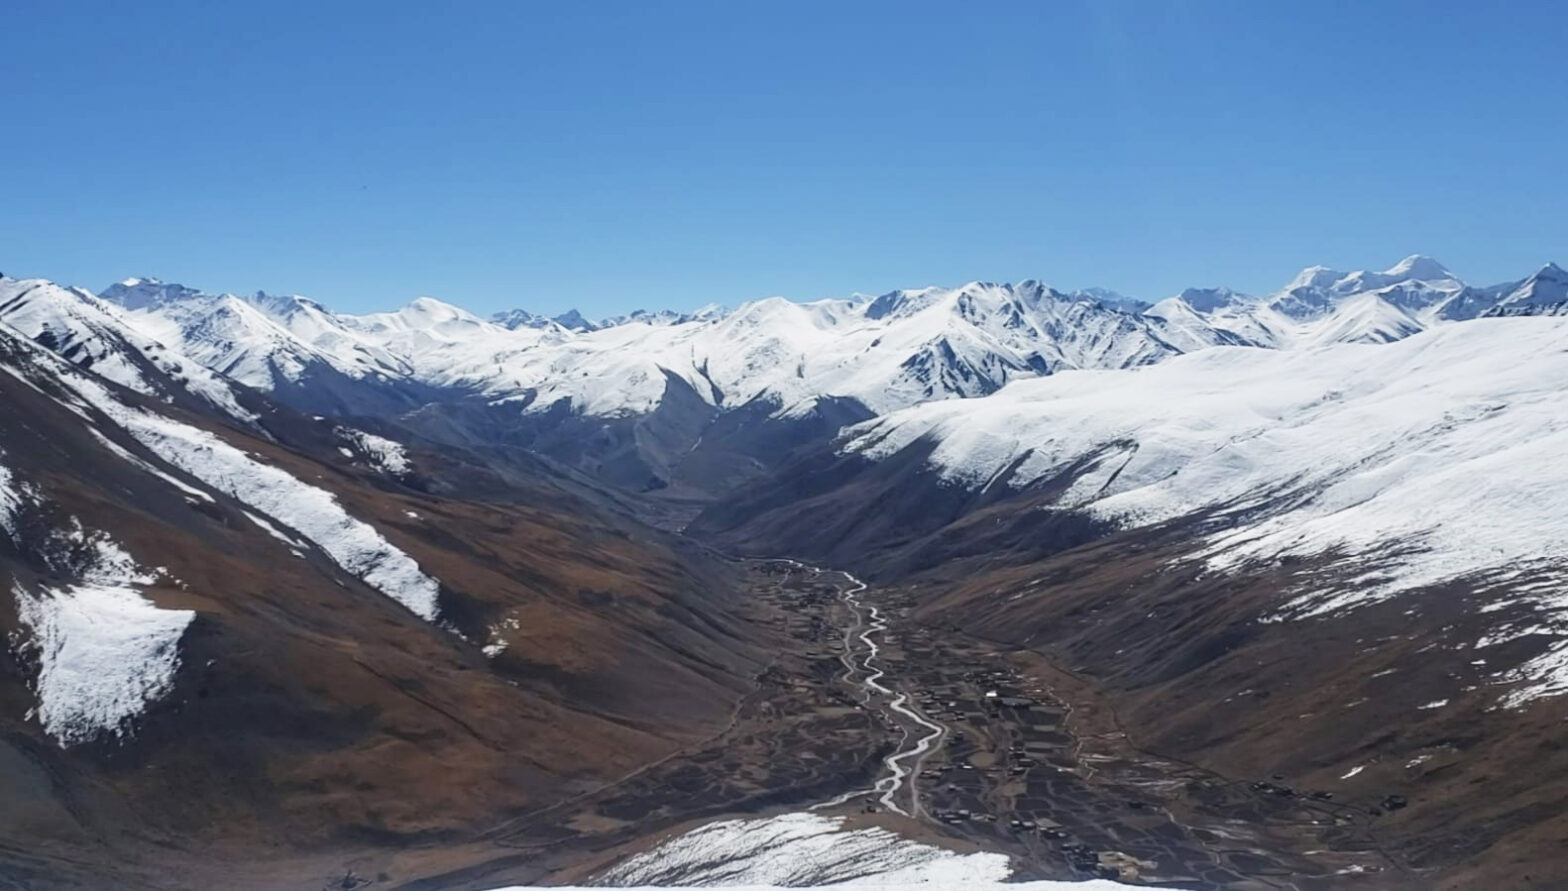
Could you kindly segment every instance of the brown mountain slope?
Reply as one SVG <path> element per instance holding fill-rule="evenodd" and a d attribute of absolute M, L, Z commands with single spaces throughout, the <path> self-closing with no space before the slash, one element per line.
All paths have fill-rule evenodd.
<path fill-rule="evenodd" d="M 731 570 L 650 532 L 608 521 L 558 488 L 511 489 L 506 504 L 457 501 L 425 493 L 327 448 L 299 416 L 270 419 L 273 436 L 296 434 L 298 449 L 121 390 L 108 390 L 119 405 L 214 433 L 255 460 L 329 492 L 350 516 L 370 526 L 440 583 L 440 621 L 426 621 L 343 567 L 297 530 L 246 505 L 170 463 L 62 382 L 82 373 L 0 330 L 0 453 L 12 490 L 30 493 L 12 534 L 0 543 L 0 624 L 10 644 L 0 664 L 0 874 L 24 885 L 170 884 L 170 865 L 194 856 L 227 865 L 236 886 L 292 858 L 339 862 L 354 852 L 471 838 L 508 817 L 614 779 L 722 726 L 763 656 L 729 599 Z M 65 744 L 39 722 L 40 632 L 21 619 L 21 597 L 47 597 L 85 579 L 78 558 L 57 545 L 74 520 L 91 537 L 106 536 L 143 566 L 162 570 L 137 592 L 161 610 L 195 611 L 178 644 L 179 662 L 169 689 L 119 729 Z M 408 483 L 439 489 L 448 470 L 438 454 L 414 454 Z"/>

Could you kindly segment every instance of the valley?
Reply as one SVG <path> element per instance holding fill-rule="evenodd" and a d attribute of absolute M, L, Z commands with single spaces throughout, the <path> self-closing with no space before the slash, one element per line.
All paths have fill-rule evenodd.
<path fill-rule="evenodd" d="M 1021 282 L 606 320 L 477 317 L 435 300 L 357 317 L 300 298 L 218 295 L 136 278 L 95 294 L 35 280 L 0 279 L 0 572 L 11 595 L 0 608 L 0 795 L 0 876 L 20 886 L 491 888 L 511 884 L 837 881 L 909 868 L 1201 889 L 1553 887 L 1568 875 L 1551 842 L 1564 830 L 1568 756 L 1557 731 L 1568 705 L 1564 440 L 1564 273 L 1550 265 L 1525 279 L 1477 289 L 1419 256 L 1379 273 L 1307 269 L 1276 295 L 1194 290 L 1152 305 Z"/>
<path fill-rule="evenodd" d="M 8 6 L 0 71 L 8 138 L 0 144 L 0 891 L 1140 891 L 1568 891 L 1568 318 L 1566 4 L 1141 2 L 859 3 L 80 3 Z"/>
<path fill-rule="evenodd" d="M 1381 850 L 1368 801 L 1344 800 L 1318 790 L 1293 787 L 1285 777 L 1229 778 L 1137 749 L 1101 697 L 1064 677 L 1038 656 L 967 636 L 947 634 L 912 620 L 912 599 L 868 588 L 853 577 L 788 561 L 750 560 L 747 575 L 759 622 L 776 630 L 781 649 L 719 734 L 598 790 L 509 821 L 487 833 L 483 863 L 400 885 L 410 888 L 615 881 L 619 864 L 707 820 L 806 812 L 845 818 L 849 827 L 885 827 L 907 838 L 956 850 L 1005 852 L 1020 880 L 1107 877 L 1133 883 L 1188 888 L 1333 888 L 1355 878 L 1374 888 L 1427 887 L 1426 880 Z M 400 854 L 399 865 L 432 868 L 451 852 Z M 655 876 L 660 884 L 682 885 L 703 875 L 670 869 Z M 369 860 L 350 865 L 357 875 L 378 867 Z"/>

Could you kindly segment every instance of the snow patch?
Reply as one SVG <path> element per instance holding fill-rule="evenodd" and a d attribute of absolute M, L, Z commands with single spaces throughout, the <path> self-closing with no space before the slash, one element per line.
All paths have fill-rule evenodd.
<path fill-rule="evenodd" d="M 411 468 L 404 446 L 398 442 L 348 427 L 338 427 L 335 431 L 339 438 L 351 443 L 373 468 L 392 475 L 401 475 L 409 473 Z M 340 449 L 345 456 L 351 458 L 355 457 L 355 452 L 347 449 Z"/>
<path fill-rule="evenodd" d="M 71 550 L 77 583 L 32 592 L 19 584 L 13 588 L 20 623 L 29 633 L 14 635 L 12 645 L 20 655 L 36 657 L 39 669 L 34 688 L 39 703 L 31 714 L 63 746 L 87 742 L 105 733 L 123 737 L 135 717 L 171 689 L 179 661 L 178 642 L 196 614 L 192 611 L 159 609 L 133 588 L 154 582 L 157 574 L 141 569 L 125 550 L 102 533 L 89 533 L 73 518 L 69 527 L 53 536 Z"/>
<path fill-rule="evenodd" d="M 0 532 L 9 538 L 15 538 L 20 515 L 25 506 L 36 501 L 37 497 L 36 491 L 28 484 L 18 479 L 13 472 L 0 462 Z M 0 461 L 5 458 L 4 453 L 0 453 Z"/>
<path fill-rule="evenodd" d="M 620 863 L 598 878 L 601 883 L 620 887 L 769 889 L 787 887 L 897 888 L 913 886 L 1031 891 L 1104 891 L 1136 887 L 1111 881 L 1007 883 L 1013 868 L 1005 855 L 990 853 L 962 854 L 907 839 L 883 828 L 845 830 L 843 819 L 795 812 L 765 819 L 736 819 L 707 824 Z"/>

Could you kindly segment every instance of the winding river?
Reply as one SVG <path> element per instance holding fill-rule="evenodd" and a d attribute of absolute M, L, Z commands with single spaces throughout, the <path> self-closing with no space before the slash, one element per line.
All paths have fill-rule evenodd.
<path fill-rule="evenodd" d="M 863 603 L 859 596 L 870 586 L 851 574 L 833 570 L 849 582 L 840 595 L 854 615 L 854 623 L 845 631 L 840 659 L 846 667 L 845 679 L 853 681 L 855 674 L 864 672 L 866 677 L 856 682 L 862 690 L 862 703 L 870 705 L 875 699 L 886 699 L 886 709 L 907 719 L 924 731 L 910 744 L 913 735 L 906 726 L 904 741 L 899 750 L 882 760 L 888 772 L 870 789 L 853 791 L 814 806 L 813 810 L 836 806 L 865 795 L 877 795 L 879 803 L 889 811 L 908 817 L 924 816 L 918 786 L 918 774 L 925 759 L 948 732 L 946 726 L 928 719 L 910 706 L 908 694 L 890 688 L 881 683 L 887 672 L 878 663 L 881 645 L 873 638 L 887 629 L 888 623 L 877 606 Z M 788 559 L 791 566 L 815 572 L 830 572 Z M 899 803 L 898 798 L 907 785 L 909 796 L 908 810 Z"/>

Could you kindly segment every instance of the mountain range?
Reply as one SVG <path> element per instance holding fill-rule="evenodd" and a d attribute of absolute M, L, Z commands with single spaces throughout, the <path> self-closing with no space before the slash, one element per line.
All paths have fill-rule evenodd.
<path fill-rule="evenodd" d="M 431 298 L 421 298 L 394 312 L 346 316 L 302 297 L 212 295 L 151 279 L 128 279 L 105 290 L 99 298 L 120 308 L 129 324 L 210 368 L 254 388 L 287 393 L 311 378 L 339 376 L 373 386 L 461 388 L 538 413 L 564 402 L 573 412 L 601 417 L 646 413 L 659 404 L 671 374 L 712 407 L 730 410 L 761 401 L 782 417 L 806 412 L 823 399 L 854 399 L 876 414 L 934 399 L 988 394 L 1012 380 L 1072 369 L 1134 367 L 1218 344 L 1287 348 L 1331 343 L 1392 341 L 1439 324 L 1488 314 L 1545 313 L 1568 301 L 1568 274 L 1551 263 L 1525 279 L 1489 287 L 1470 287 L 1429 257 L 1411 256 L 1385 271 L 1344 273 L 1317 266 L 1304 270 L 1277 293 L 1254 298 L 1222 288 L 1192 289 L 1149 306 L 1105 291 L 1062 292 L 1035 281 L 893 291 L 879 296 L 797 303 L 777 298 L 690 313 L 640 312 L 591 323 L 575 311 L 549 320 L 516 309 L 484 319 Z"/>
<path fill-rule="evenodd" d="M 849 570 L 914 603 L 908 621 L 1043 657 L 1095 689 L 1141 746 L 1235 779 L 1287 774 L 1345 797 L 1366 781 L 1407 804 L 1380 825 L 1377 843 L 1418 884 L 1568 880 L 1545 840 L 1560 837 L 1568 759 L 1556 731 L 1568 713 L 1568 469 L 1568 273 L 1551 263 L 1517 281 L 1473 287 L 1428 257 L 1412 256 L 1381 272 L 1307 268 L 1270 295 L 1198 287 L 1150 304 L 1106 291 L 978 282 L 800 303 L 778 298 L 688 312 L 639 312 L 602 320 L 511 311 L 484 318 L 428 297 L 389 312 L 346 315 L 303 296 L 213 294 L 151 278 L 129 278 L 102 291 L 0 277 L 0 631 L 0 798 L 25 804 L 0 813 L 0 873 L 25 885 L 114 883 L 206 887 L 224 878 L 171 853 L 205 845 L 250 864 L 247 883 L 265 886 L 267 844 L 294 859 L 419 849 L 398 879 L 461 875 L 471 860 L 525 873 L 489 828 L 619 784 L 732 727 L 782 639 L 741 597 L 737 557 L 794 558 Z"/>

